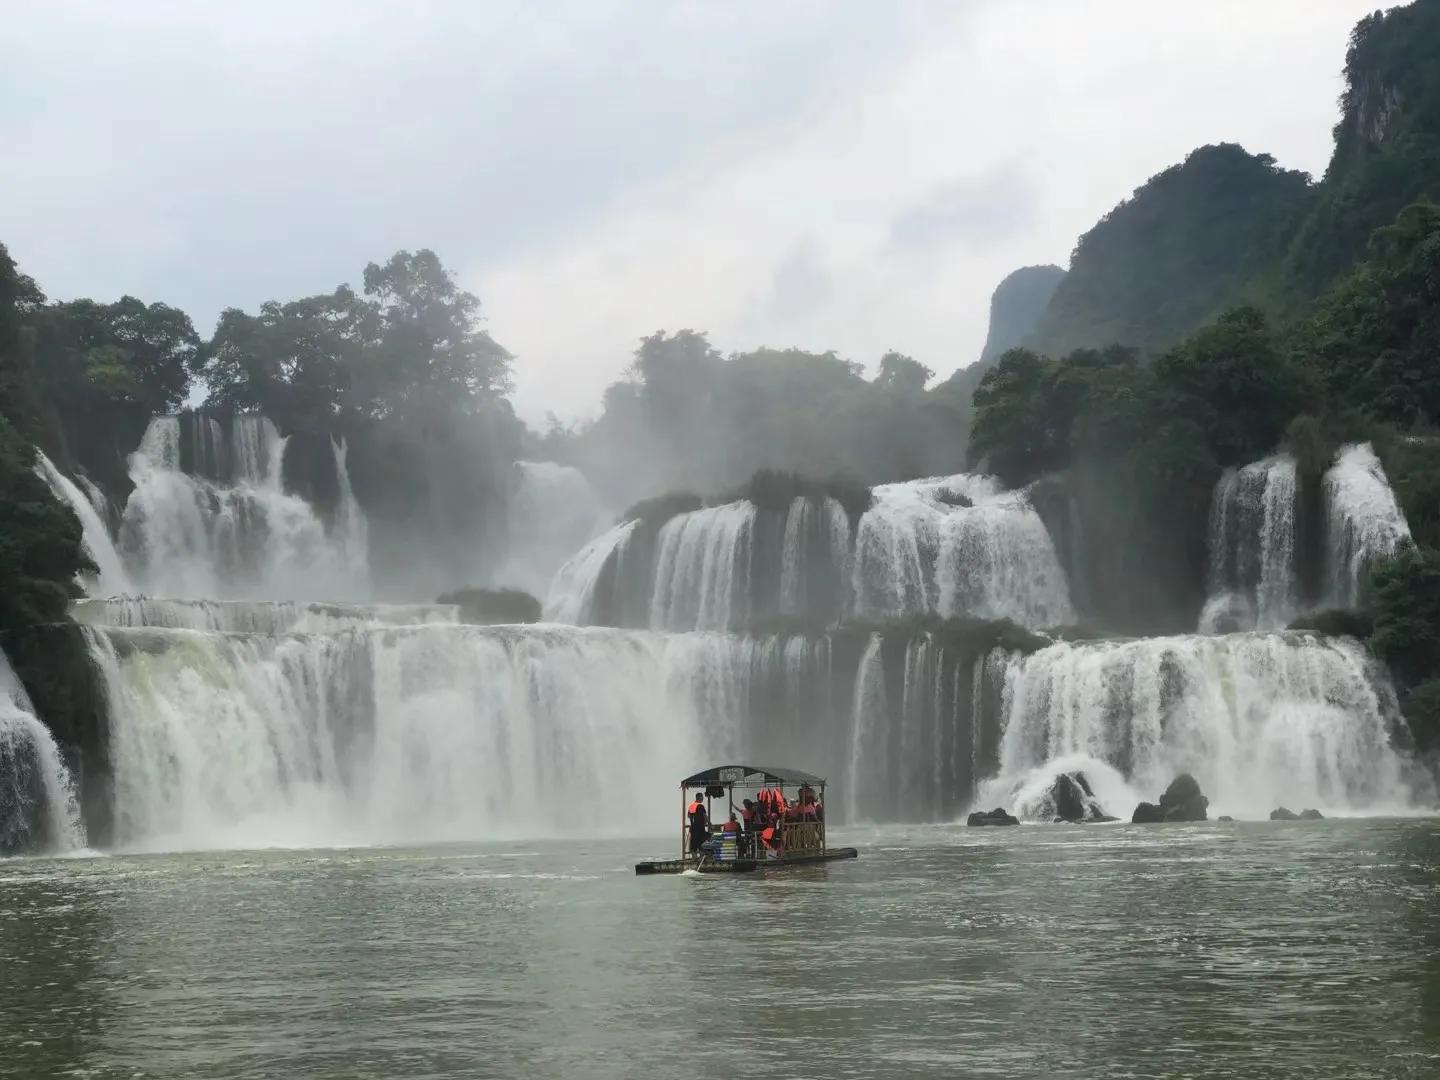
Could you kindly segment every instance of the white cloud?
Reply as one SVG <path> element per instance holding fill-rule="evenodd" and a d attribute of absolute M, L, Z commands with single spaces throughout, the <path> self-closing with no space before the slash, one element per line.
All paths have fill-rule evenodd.
<path fill-rule="evenodd" d="M 52 295 L 112 297 L 126 291 L 184 306 L 206 330 L 220 308 L 327 289 L 399 247 L 433 246 L 483 298 L 493 335 L 518 355 L 516 405 L 527 419 L 592 412 L 642 335 L 662 327 L 707 329 L 719 348 L 828 347 L 872 365 L 887 348 L 903 349 L 944 375 L 979 354 L 992 287 L 1015 266 L 1065 261 L 1077 235 L 1146 178 L 1205 142 L 1234 141 L 1317 173 L 1326 163 L 1347 33 L 1369 0 L 1225 0 L 1207 5 L 1130 0 L 995 0 L 834 4 L 819 0 L 631 3 L 575 1 L 554 5 L 432 3 L 419 8 L 352 4 L 0 4 L 12 47 L 0 76 L 7 161 L 0 239 Z"/>

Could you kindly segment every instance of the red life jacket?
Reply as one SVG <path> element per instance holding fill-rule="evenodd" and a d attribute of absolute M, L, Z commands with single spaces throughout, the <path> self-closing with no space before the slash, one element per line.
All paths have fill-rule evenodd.
<path fill-rule="evenodd" d="M 692 817 L 698 813 L 703 813 L 704 809 L 703 803 L 699 799 L 695 799 L 687 806 L 686 813 Z"/>
<path fill-rule="evenodd" d="M 722 826 L 722 831 L 726 833 L 734 833 L 740 831 L 740 826 L 739 822 L 732 820 L 727 820 Z"/>
<path fill-rule="evenodd" d="M 773 847 L 776 831 L 775 826 L 767 826 L 761 833 L 762 841 L 769 847 Z"/>

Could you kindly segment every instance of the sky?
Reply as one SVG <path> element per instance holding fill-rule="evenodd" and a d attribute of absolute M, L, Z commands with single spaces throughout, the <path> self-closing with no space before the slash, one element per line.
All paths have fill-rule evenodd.
<path fill-rule="evenodd" d="M 1230 140 L 1320 176 L 1328 158 L 1348 30 L 1377 0 L 941 0 L 683 0 L 381 3 L 329 0 L 227 4 L 0 0 L 8 47 L 0 73 L 0 241 L 53 299 L 131 295 L 184 308 L 207 337 L 220 310 L 328 291 L 399 249 L 432 248 L 482 303 L 490 333 L 514 355 L 515 408 L 529 423 L 590 418 L 642 337 L 657 330 L 703 329 L 723 352 L 770 346 L 835 351 L 872 368 L 887 349 L 910 353 L 943 376 L 979 357 L 994 285 L 1020 265 L 1067 262 L 1077 236 L 1147 178 L 1204 144 Z"/>

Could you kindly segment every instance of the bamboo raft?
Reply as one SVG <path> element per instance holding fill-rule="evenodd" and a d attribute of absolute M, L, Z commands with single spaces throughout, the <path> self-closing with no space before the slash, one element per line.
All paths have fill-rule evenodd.
<path fill-rule="evenodd" d="M 645 861 L 635 864 L 636 875 L 678 874 L 693 870 L 702 873 L 747 873 L 858 858 L 858 850 L 852 847 L 831 847 L 827 845 L 823 806 L 825 779 L 798 771 L 741 765 L 719 766 L 687 778 L 680 783 L 682 806 L 679 858 Z M 734 802 L 735 788 L 778 791 L 783 801 L 786 785 L 801 789 L 802 798 L 809 798 L 810 810 L 795 819 L 786 818 L 775 824 L 779 842 L 774 848 L 764 849 L 760 834 L 753 831 L 739 835 L 723 832 L 723 826 L 715 826 L 711 808 L 715 799 L 725 799 L 731 812 L 738 812 Z M 700 853 L 688 851 L 690 821 L 685 809 L 690 791 L 705 799 L 708 839 Z M 818 800 L 812 797 L 818 789 Z"/>

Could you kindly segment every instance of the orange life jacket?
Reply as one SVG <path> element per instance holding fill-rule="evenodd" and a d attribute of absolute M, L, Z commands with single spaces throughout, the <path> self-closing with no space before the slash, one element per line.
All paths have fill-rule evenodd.
<path fill-rule="evenodd" d="M 766 846 L 774 846 L 774 841 L 776 830 L 774 826 L 768 826 L 761 832 L 761 837 Z"/>
<path fill-rule="evenodd" d="M 686 808 L 687 815 L 693 816 L 699 813 L 703 813 L 704 809 L 703 803 L 699 799 L 695 799 Z"/>
<path fill-rule="evenodd" d="M 728 820 L 722 824 L 722 831 L 726 833 L 734 833 L 740 831 L 740 822 L 733 820 Z"/>

